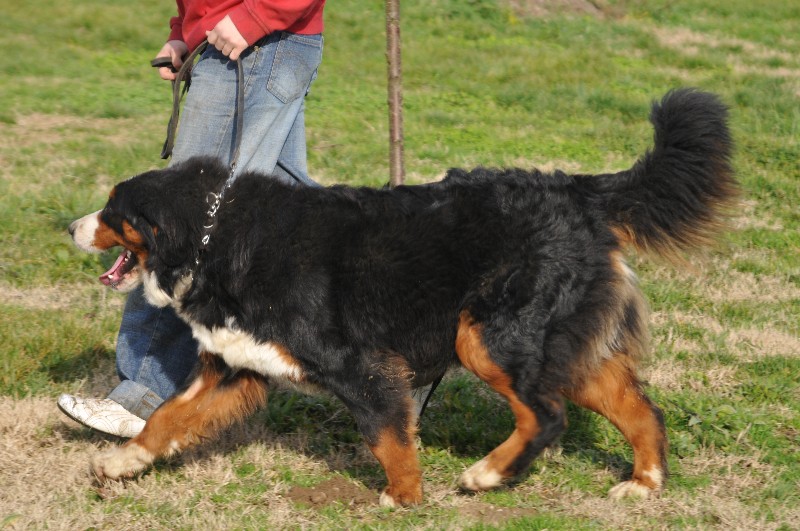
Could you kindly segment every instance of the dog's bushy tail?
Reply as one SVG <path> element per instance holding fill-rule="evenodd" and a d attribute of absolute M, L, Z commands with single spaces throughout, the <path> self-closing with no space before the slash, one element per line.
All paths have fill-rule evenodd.
<path fill-rule="evenodd" d="M 650 119 L 655 129 L 653 149 L 640 158 L 632 168 L 623 172 L 587 177 L 587 181 L 608 214 L 611 227 L 623 243 L 642 251 L 672 258 L 679 258 L 684 252 L 709 244 L 723 227 L 725 215 L 735 202 L 739 190 L 731 167 L 732 143 L 727 123 L 728 115 L 727 108 L 715 95 L 691 89 L 680 89 L 667 93 L 661 101 L 653 104 Z"/>

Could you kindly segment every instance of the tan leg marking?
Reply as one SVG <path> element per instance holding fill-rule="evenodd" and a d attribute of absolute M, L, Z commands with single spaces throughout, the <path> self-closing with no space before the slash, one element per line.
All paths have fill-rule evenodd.
<path fill-rule="evenodd" d="M 202 353 L 203 370 L 186 391 L 164 402 L 148 420 L 142 432 L 122 446 L 100 454 L 92 460 L 92 469 L 99 479 L 117 479 L 121 477 L 130 477 L 149 466 L 157 458 L 173 454 L 214 435 L 220 430 L 241 419 L 266 402 L 267 392 L 266 381 L 254 372 L 245 370 L 239 371 L 226 382 L 224 386 L 220 386 L 224 374 L 216 368 L 219 363 L 212 354 Z"/>
<path fill-rule="evenodd" d="M 410 428 L 405 442 L 401 441 L 392 428 L 387 428 L 380 435 L 376 444 L 369 447 L 384 469 L 388 480 L 388 485 L 380 496 L 380 505 L 387 507 L 396 507 L 417 504 L 422 501 L 421 469 L 419 465 L 415 443 L 415 430 Z"/>
<path fill-rule="evenodd" d="M 509 470 L 513 463 L 525 450 L 528 444 L 536 437 L 540 430 L 535 413 L 521 401 L 512 387 L 511 378 L 491 359 L 482 339 L 481 325 L 475 323 L 467 312 L 463 312 L 460 319 L 456 342 L 456 352 L 462 364 L 504 397 L 509 403 L 515 418 L 515 429 L 507 440 L 462 474 L 460 481 L 461 487 L 473 491 L 490 489 L 498 486 L 506 479 L 514 474 Z"/>
<path fill-rule="evenodd" d="M 634 469 L 632 479 L 621 483 L 613 488 L 608 494 L 613 498 L 635 496 L 647 498 L 658 494 L 662 488 L 666 476 L 665 463 L 666 442 L 663 423 L 650 400 L 642 391 L 634 370 L 629 367 L 623 354 L 618 355 L 605 361 L 596 372 L 587 379 L 579 389 L 566 393 L 567 397 L 578 405 L 585 407 L 609 419 L 620 431 L 632 446 L 634 453 Z"/>

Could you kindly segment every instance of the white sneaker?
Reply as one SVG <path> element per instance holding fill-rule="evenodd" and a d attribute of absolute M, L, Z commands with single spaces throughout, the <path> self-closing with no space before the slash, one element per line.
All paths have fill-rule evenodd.
<path fill-rule="evenodd" d="M 110 399 L 82 398 L 66 394 L 62 394 L 58 399 L 57 405 L 61 411 L 74 420 L 98 431 L 108 434 L 126 438 L 130 438 L 139 434 L 145 426 L 146 421 L 132 414 L 118 403 Z"/>

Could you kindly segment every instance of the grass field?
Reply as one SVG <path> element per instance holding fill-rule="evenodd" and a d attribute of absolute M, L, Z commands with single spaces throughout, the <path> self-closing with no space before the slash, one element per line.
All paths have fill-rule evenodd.
<path fill-rule="evenodd" d="M 102 437 L 63 418 L 53 400 L 61 391 L 100 396 L 114 386 L 113 349 L 123 298 L 106 291 L 95 279 L 111 258 L 84 255 L 73 248 L 65 230 L 70 221 L 101 206 L 113 182 L 156 166 L 169 110 L 169 90 L 147 63 L 161 46 L 174 6 L 168 1 L 35 0 L 3 3 L 0 26 L 0 150 L 0 529 L 382 528 L 461 529 L 796 529 L 800 520 L 800 30 L 800 3 L 783 0 L 626 0 L 594 2 L 579 0 L 407 0 L 403 2 L 406 162 L 409 182 L 432 181 L 452 166 L 511 165 L 595 172 L 626 168 L 649 144 L 652 133 L 647 118 L 650 102 L 676 86 L 694 86 L 720 94 L 729 105 L 737 149 L 734 163 L 743 187 L 742 205 L 718 247 L 680 267 L 631 258 L 652 307 L 653 357 L 643 371 L 652 396 L 666 412 L 672 476 L 661 499 L 612 503 L 604 493 L 631 469 L 631 451 L 605 419 L 571 408 L 568 431 L 517 485 L 470 497 L 456 489 L 457 475 L 505 438 L 514 425 L 506 407 L 475 379 L 457 371 L 446 379 L 421 422 L 420 440 L 426 502 L 418 508 L 387 511 L 376 504 L 383 473 L 362 442 L 348 413 L 336 401 L 276 391 L 266 408 L 216 441 L 159 465 L 136 481 L 96 488 L 87 472 L 88 456 L 118 441 Z M 323 68 L 307 102 L 311 175 L 322 182 L 380 186 L 388 180 L 383 2 L 339 0 L 329 2 Z"/>

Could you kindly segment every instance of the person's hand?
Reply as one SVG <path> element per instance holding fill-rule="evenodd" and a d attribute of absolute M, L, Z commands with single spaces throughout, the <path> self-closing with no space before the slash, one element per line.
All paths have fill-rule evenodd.
<path fill-rule="evenodd" d="M 225 16 L 211 31 L 206 32 L 208 42 L 224 55 L 235 61 L 248 46 L 248 44 L 234 24 L 231 20 L 229 16 Z"/>
<path fill-rule="evenodd" d="M 170 57 L 173 66 L 177 71 L 183 65 L 183 58 L 188 52 L 188 47 L 183 41 L 177 40 L 169 40 L 156 55 L 156 58 L 165 57 Z M 160 67 L 158 70 L 160 77 L 165 80 L 174 80 L 177 74 L 168 67 Z"/>

